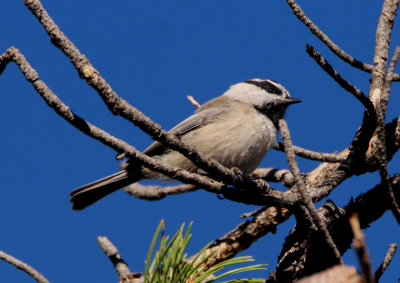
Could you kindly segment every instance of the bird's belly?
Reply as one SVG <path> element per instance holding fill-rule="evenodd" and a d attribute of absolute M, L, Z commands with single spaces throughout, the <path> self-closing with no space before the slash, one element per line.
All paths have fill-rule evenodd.
<path fill-rule="evenodd" d="M 276 129 L 270 120 L 266 117 L 260 114 L 254 110 L 255 112 L 252 118 L 245 121 L 238 115 L 212 125 L 208 125 L 202 128 L 190 132 L 183 137 L 183 140 L 195 146 L 199 151 L 216 160 L 228 168 L 236 167 L 242 170 L 244 174 L 248 175 L 254 171 L 260 163 L 265 155 L 274 145 L 276 141 Z M 193 164 L 184 162 L 183 168 L 193 171 Z"/>

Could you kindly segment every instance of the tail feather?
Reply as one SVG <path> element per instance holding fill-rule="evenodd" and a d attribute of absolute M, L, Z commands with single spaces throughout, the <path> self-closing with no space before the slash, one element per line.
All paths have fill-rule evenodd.
<path fill-rule="evenodd" d="M 132 172 L 128 173 L 127 169 L 116 173 L 93 182 L 78 188 L 70 192 L 71 200 L 70 200 L 73 204 L 73 210 L 81 210 L 94 203 L 106 196 L 123 187 L 138 181 L 140 180 L 140 174 L 132 174 Z"/>

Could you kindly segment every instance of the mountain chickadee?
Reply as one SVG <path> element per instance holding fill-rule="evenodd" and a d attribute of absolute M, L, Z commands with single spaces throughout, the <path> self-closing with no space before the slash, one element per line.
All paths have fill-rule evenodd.
<path fill-rule="evenodd" d="M 278 120 L 283 118 L 286 108 L 291 104 L 301 102 L 301 100 L 292 98 L 287 90 L 277 82 L 266 79 L 252 79 L 231 86 L 223 95 L 209 101 L 196 110 L 195 114 L 191 116 L 170 130 L 170 133 L 180 137 L 186 143 L 191 145 L 204 154 L 229 168 L 238 167 L 246 176 L 254 171 L 268 151 L 275 145 L 278 128 Z M 128 160 L 121 164 L 121 171 L 76 189 L 70 193 L 74 210 L 81 210 L 120 188 L 128 186 L 143 179 L 156 179 L 163 176 L 159 173 L 137 165 L 134 161 Z M 197 167 L 188 159 L 179 153 L 164 146 L 160 142 L 155 142 L 143 152 L 157 160 L 193 172 L 199 171 Z"/>

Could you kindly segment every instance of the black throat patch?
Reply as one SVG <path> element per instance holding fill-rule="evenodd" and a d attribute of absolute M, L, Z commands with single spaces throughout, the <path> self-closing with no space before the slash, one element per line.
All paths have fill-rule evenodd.
<path fill-rule="evenodd" d="M 262 113 L 264 115 L 268 117 L 272 122 L 277 130 L 279 130 L 278 121 L 283 118 L 287 107 L 288 106 L 283 104 L 281 105 L 266 104 L 262 106 L 255 106 L 255 109 Z"/>

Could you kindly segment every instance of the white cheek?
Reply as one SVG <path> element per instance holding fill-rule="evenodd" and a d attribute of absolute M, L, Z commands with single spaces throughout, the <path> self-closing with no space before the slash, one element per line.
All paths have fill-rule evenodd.
<path fill-rule="evenodd" d="M 267 101 L 268 97 L 267 98 L 268 93 L 256 86 L 251 84 L 245 83 L 240 83 L 231 87 L 228 91 L 222 95 L 227 96 L 235 100 L 239 101 L 252 105 L 263 105 Z"/>

